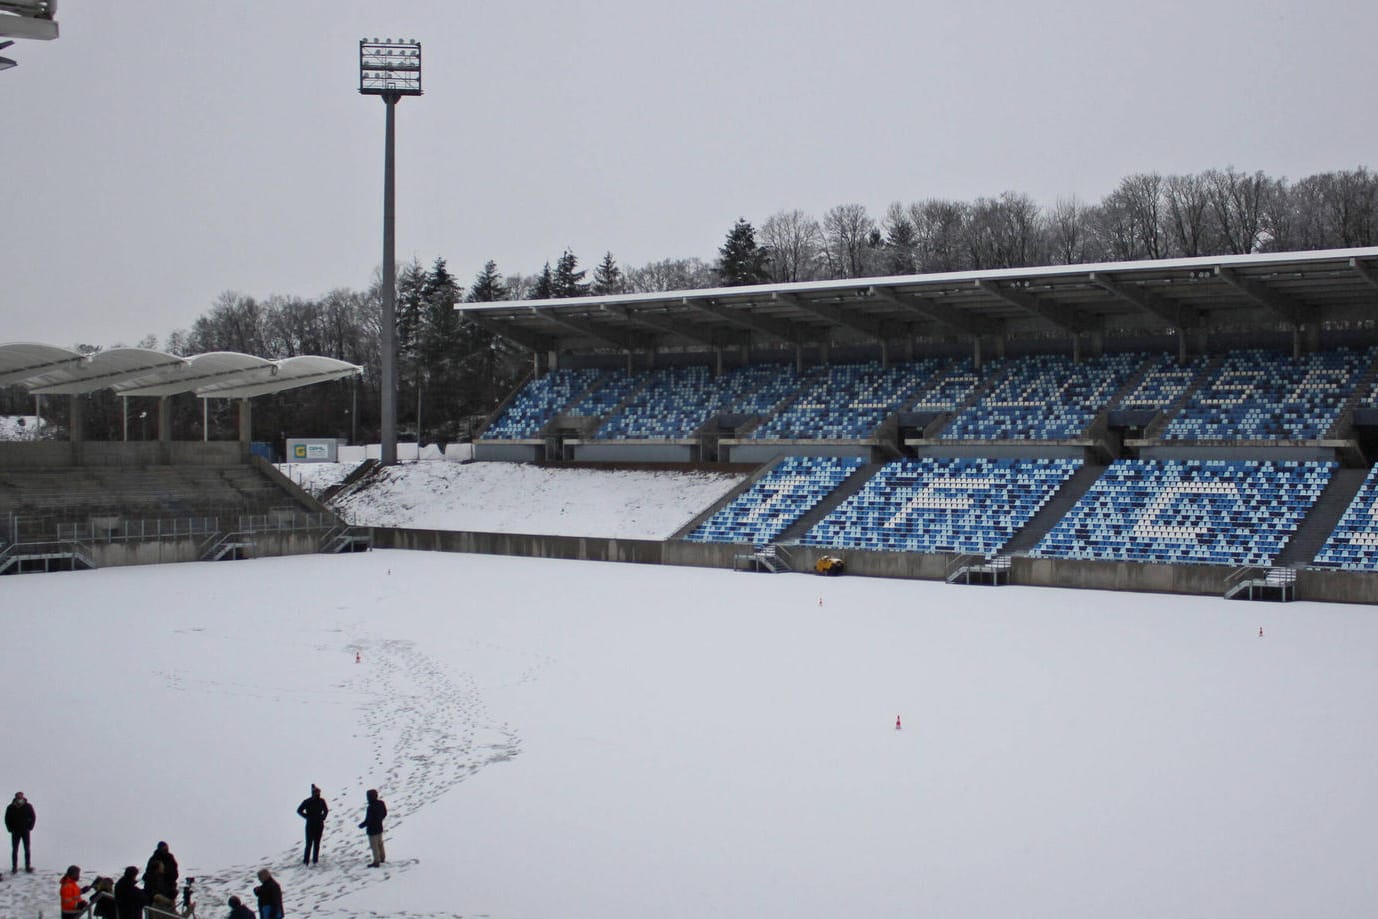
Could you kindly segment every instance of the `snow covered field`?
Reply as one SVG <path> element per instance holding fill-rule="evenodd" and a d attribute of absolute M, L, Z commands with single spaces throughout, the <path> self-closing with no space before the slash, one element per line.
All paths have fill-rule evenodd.
<path fill-rule="evenodd" d="M 1370 608 L 1162 597 L 417 553 L 376 552 L 1 578 L 6 798 L 23 789 L 37 808 L 34 873 L 0 881 L 0 917 L 56 916 L 57 876 L 68 863 L 114 876 L 167 839 L 185 874 L 200 878 L 201 917 L 222 916 L 228 893 L 249 897 L 256 868 L 269 865 L 284 885 L 288 915 L 614 919 L 654 917 L 1222 917 L 1370 916 L 1378 904 L 1378 800 L 1372 778 L 1378 731 L 1367 709 L 1378 694 L 1378 619 Z M 315 781 L 332 807 L 319 867 L 300 867 L 301 820 L 292 812 Z M 370 871 L 360 821 L 366 787 L 378 787 L 390 810 L 385 868 Z"/>
<path fill-rule="evenodd" d="M 383 470 L 367 490 L 351 494 L 333 506 L 346 519 L 353 524 L 471 531 L 651 539 L 667 538 L 742 481 L 745 476 L 731 474 L 549 468 L 506 462 L 455 463 L 437 461 L 400 464 Z M 344 478 L 355 467 L 351 464 L 283 464 L 277 467 L 315 495 Z"/>

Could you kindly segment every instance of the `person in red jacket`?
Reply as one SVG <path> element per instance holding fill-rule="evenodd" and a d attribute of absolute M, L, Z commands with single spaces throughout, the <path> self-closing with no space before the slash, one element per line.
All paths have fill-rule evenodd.
<path fill-rule="evenodd" d="M 78 919 L 86 909 L 89 904 L 80 896 L 91 889 L 90 885 L 84 887 L 79 885 L 80 867 L 72 864 L 66 871 L 62 877 L 59 890 L 61 913 L 62 919 Z"/>

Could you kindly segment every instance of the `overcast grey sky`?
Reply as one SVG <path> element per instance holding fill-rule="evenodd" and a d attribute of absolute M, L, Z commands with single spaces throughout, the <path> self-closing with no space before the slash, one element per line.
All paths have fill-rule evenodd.
<path fill-rule="evenodd" d="M 425 94 L 398 107 L 398 260 L 446 258 L 464 284 L 491 257 L 503 273 L 534 273 L 568 246 L 590 270 L 608 249 L 626 267 L 670 257 L 711 258 L 738 216 L 759 225 L 774 212 L 798 207 L 818 217 L 837 203 L 863 202 L 878 219 L 889 202 L 1023 191 L 1045 204 L 1070 194 L 1093 202 L 1133 171 L 1188 172 L 1229 165 L 1295 179 L 1319 171 L 1375 165 L 1378 5 L 1366 0 L 1027 3 L 707 0 L 671 5 L 640 0 L 359 2 L 355 0 L 62 0 L 57 42 L 21 42 L 6 52 L 22 63 L 0 77 L 0 339 L 112 345 L 189 326 L 222 291 L 313 296 L 335 287 L 365 288 L 381 261 L 382 102 L 356 93 L 358 38 L 413 37 L 423 43 Z"/>

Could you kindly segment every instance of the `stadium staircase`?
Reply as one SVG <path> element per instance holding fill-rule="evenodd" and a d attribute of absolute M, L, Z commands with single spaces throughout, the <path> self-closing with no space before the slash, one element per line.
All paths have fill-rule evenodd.
<path fill-rule="evenodd" d="M 869 480 L 884 467 L 885 463 L 869 463 L 862 466 L 811 509 L 782 532 L 776 541 L 788 545 L 796 545 L 801 537 L 810 529 L 850 497 L 860 491 Z"/>
<path fill-rule="evenodd" d="M 356 467 L 342 480 L 329 486 L 321 495 L 319 500 L 323 503 L 328 503 L 337 498 L 342 498 L 366 487 L 366 483 L 375 478 L 383 467 L 379 460 L 371 459 L 366 459 Z"/>
<path fill-rule="evenodd" d="M 1010 556 L 1024 552 L 1034 547 L 1053 526 L 1064 517 L 1091 488 L 1109 466 L 1085 462 L 1066 482 L 1063 486 L 1005 545 L 1000 552 L 1000 556 Z"/>
<path fill-rule="evenodd" d="M 1224 595 L 1226 599 L 1281 602 L 1289 602 L 1295 598 L 1296 568 L 1242 568 L 1233 573 L 1228 580 L 1229 586 Z"/>
<path fill-rule="evenodd" d="M 1309 565 L 1336 527 L 1363 484 L 1368 474 L 1368 469 L 1338 468 L 1292 538 L 1275 559 L 1275 568 L 1300 568 Z"/>
<path fill-rule="evenodd" d="M 1213 379 L 1220 368 L 1229 357 L 1228 353 L 1221 353 L 1213 357 L 1197 374 L 1193 380 L 1171 404 L 1165 407 L 1145 431 L 1145 438 L 1151 440 L 1159 440 L 1173 418 L 1187 406 L 1201 387 L 1209 380 Z"/>

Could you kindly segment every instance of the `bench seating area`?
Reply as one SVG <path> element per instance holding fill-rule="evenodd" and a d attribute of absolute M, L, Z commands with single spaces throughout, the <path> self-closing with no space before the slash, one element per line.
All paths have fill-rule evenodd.
<path fill-rule="evenodd" d="M 1081 499 L 1029 553 L 1035 556 L 1180 564 L 1271 565 L 1328 482 L 1337 464 L 1329 462 L 1286 462 L 1215 460 L 1121 460 L 1114 462 Z"/>
<path fill-rule="evenodd" d="M 1294 357 L 1276 352 L 1250 350 L 1231 352 L 1168 424 L 1162 438 L 1175 441 L 1212 440 L 1307 440 L 1327 437 L 1345 405 L 1375 357 L 1372 350 L 1333 349 Z"/>
<path fill-rule="evenodd" d="M 864 464 L 859 458 L 817 457 L 796 457 L 785 457 L 726 506 L 715 513 L 686 537 L 689 541 L 706 542 L 764 544 L 773 540 L 806 513 Z"/>
<path fill-rule="evenodd" d="M 1082 436 L 1100 409 L 1104 407 L 1145 360 L 1143 354 L 1115 354 L 1079 361 L 1060 355 L 1037 355 L 1006 361 L 994 386 L 971 407 L 958 414 L 940 436 L 945 440 L 991 440 L 1040 441 L 1074 439 Z"/>
<path fill-rule="evenodd" d="M 1370 470 L 1358 492 L 1347 508 L 1338 524 L 1312 562 L 1313 567 L 1368 571 L 1378 570 L 1378 468 Z"/>
<path fill-rule="evenodd" d="M 857 492 L 819 522 L 800 540 L 805 545 L 857 549 L 931 553 L 942 552 L 993 555 L 1034 516 L 1082 465 L 1081 459 L 927 459 L 895 461 L 884 466 Z"/>

